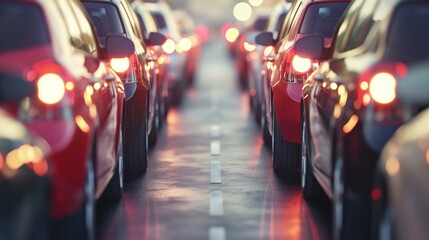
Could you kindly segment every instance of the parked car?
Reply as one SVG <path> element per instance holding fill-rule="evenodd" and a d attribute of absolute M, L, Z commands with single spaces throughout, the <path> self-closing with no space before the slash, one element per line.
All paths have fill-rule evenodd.
<path fill-rule="evenodd" d="M 157 75 L 156 79 L 157 79 L 156 89 L 157 102 L 158 100 L 156 107 L 158 116 L 156 120 L 159 123 L 155 124 L 160 128 L 166 119 L 170 105 L 169 100 L 169 91 L 168 70 L 168 56 L 163 50 L 161 45 L 155 45 L 149 42 L 152 41 L 151 36 L 156 32 L 160 32 L 153 17 L 150 13 L 144 6 L 141 1 L 133 1 L 132 6 L 137 15 L 141 28 L 144 39 L 148 46 L 149 51 L 153 51 L 156 59 L 153 63 L 157 65 L 155 74 Z M 162 44 L 166 42 L 166 37 L 162 43 Z"/>
<path fill-rule="evenodd" d="M 248 89 L 251 108 L 255 117 L 256 122 L 260 125 L 263 130 L 264 141 L 269 147 L 271 144 L 271 137 L 265 119 L 266 109 L 272 106 L 266 106 L 265 97 L 271 97 L 271 83 L 267 81 L 266 75 L 269 73 L 269 63 L 272 59 L 268 57 L 273 51 L 273 46 L 268 46 L 256 45 L 255 51 L 251 52 L 246 59 L 248 62 Z M 267 26 L 263 31 L 269 32 L 273 32 L 273 38 L 276 39 L 281 26 L 292 3 L 281 0 L 275 5 L 270 14 L 268 19 Z M 260 32 L 255 32 L 251 34 L 253 36 Z M 249 42 L 255 42 L 252 38 Z"/>
<path fill-rule="evenodd" d="M 203 43 L 201 38 L 197 33 L 193 18 L 191 16 L 186 10 L 182 9 L 174 9 L 173 12 L 174 17 L 178 25 L 178 29 L 181 35 L 181 39 L 178 44 L 181 51 L 187 52 L 186 65 L 185 67 L 184 78 L 188 86 L 192 86 L 194 83 L 195 73 L 197 69 L 198 62 L 201 52 L 201 48 Z"/>
<path fill-rule="evenodd" d="M 122 120 L 123 84 L 107 64 L 107 60 L 116 57 L 127 57 L 132 53 L 133 49 L 130 41 L 122 36 L 108 36 L 105 40 L 105 48 L 100 47 L 89 18 L 79 1 L 28 0 L 30 1 L 0 1 L 0 31 L 4 33 L 0 39 L 0 71 L 13 75 L 21 76 L 36 86 L 37 95 L 25 99 L 18 104 L 5 104 L 7 110 L 33 132 L 47 141 L 51 148 L 52 184 L 51 209 L 51 217 L 53 221 L 52 239 L 93 239 L 95 230 L 94 202 L 104 193 L 113 199 L 121 196 L 120 181 L 121 173 L 118 161 L 120 145 L 120 125 Z"/>
<path fill-rule="evenodd" d="M 186 66 L 187 52 L 181 50 L 178 46 L 182 38 L 180 33 L 171 8 L 167 1 L 161 1 L 157 2 L 144 2 L 142 6 L 149 11 L 155 20 L 159 31 L 168 38 L 162 46 L 165 53 L 168 54 L 168 69 L 169 93 L 171 106 L 176 107 L 180 105 L 186 94 L 186 89 L 187 83 L 185 77 L 185 70 Z"/>
<path fill-rule="evenodd" d="M 117 74 L 119 75 L 125 86 L 125 107 L 123 127 L 124 131 L 124 140 L 123 144 L 124 162 L 123 167 L 125 180 L 128 181 L 142 175 L 147 169 L 148 148 L 148 143 L 155 144 L 157 138 L 156 113 L 156 75 L 156 71 L 154 62 L 156 58 L 155 54 L 147 49 L 138 19 L 128 0 L 81 0 L 81 1 L 91 18 L 97 30 L 100 42 L 104 43 L 104 38 L 114 35 L 119 35 L 126 36 L 132 43 L 134 50 L 130 57 L 122 58 L 114 58 L 110 59 L 110 65 Z M 149 40 L 150 44 L 160 44 L 164 39 L 162 35 L 153 32 Z"/>
<path fill-rule="evenodd" d="M 332 44 L 329 48 L 324 47 L 323 37 L 315 35 L 306 37 L 297 43 L 296 53 L 303 57 L 323 60 L 318 68 L 304 83 L 302 97 L 302 172 L 301 176 L 304 197 L 317 199 L 319 184 L 333 202 L 333 231 L 335 239 L 369 239 L 371 193 L 375 168 L 381 150 L 394 133 L 413 113 L 406 110 L 398 100 L 395 91 L 396 83 L 408 81 L 404 78 L 408 71 L 408 65 L 429 59 L 429 52 L 426 46 L 429 36 L 425 31 L 418 31 L 414 29 L 425 29 L 429 16 L 429 3 L 419 1 L 381 0 L 379 1 L 354 1 L 348 9 L 335 32 Z"/>
<path fill-rule="evenodd" d="M 0 239 L 21 240 L 43 240 L 48 238 L 49 222 L 50 216 L 49 212 L 50 198 L 50 177 L 48 161 L 49 153 L 49 146 L 45 140 L 33 134 L 26 127 L 7 112 L 0 107 L 0 218 Z M 5 102 L 19 101 L 26 97 L 34 95 L 35 91 L 34 85 L 19 77 L 0 73 L 0 105 Z"/>
<path fill-rule="evenodd" d="M 271 105 L 271 115 L 267 114 L 267 123 L 271 130 L 272 140 L 272 155 L 273 167 L 276 172 L 288 174 L 295 174 L 299 167 L 301 137 L 300 124 L 301 126 L 300 108 L 302 87 L 304 81 L 314 70 L 318 63 L 317 59 L 313 58 L 306 58 L 302 57 L 296 53 L 296 42 L 305 36 L 318 33 L 322 37 L 326 46 L 330 45 L 333 33 L 338 21 L 349 4 L 350 0 L 319 0 L 315 1 L 305 0 L 299 0 L 293 2 L 279 33 L 278 38 L 275 39 L 272 32 L 263 32 L 256 37 L 256 42 L 260 44 L 268 46 L 273 45 L 274 49 L 271 57 L 274 61 L 270 63 L 271 71 L 271 76 L 268 78 L 271 83 Z"/>
<path fill-rule="evenodd" d="M 429 238 L 429 212 L 427 206 L 429 199 L 429 193 L 426 186 L 429 178 L 428 163 L 429 132 L 427 126 L 429 119 L 429 94 L 428 96 L 429 86 L 427 79 L 429 62 L 425 62 L 410 66 L 408 73 L 404 81 L 398 82 L 396 89 L 397 98 L 408 112 L 412 112 L 412 119 L 397 130 L 392 138 L 387 142 L 380 155 L 380 160 L 377 164 L 375 172 L 374 186 L 371 192 L 372 204 L 372 239 L 395 239 L 399 240 L 412 239 L 421 240 Z"/>
<path fill-rule="evenodd" d="M 266 29 L 271 12 L 272 14 L 271 8 L 265 8 L 257 10 L 253 13 L 253 17 L 245 23 L 245 25 L 242 30 L 239 31 L 239 35 L 237 39 L 233 48 L 235 52 L 234 54 L 234 63 L 238 72 L 238 76 L 239 84 L 242 90 L 248 91 L 250 95 L 254 95 L 253 91 L 249 91 L 249 62 L 248 59 L 250 54 L 252 54 L 256 49 L 255 43 L 249 40 L 249 36 L 255 32 L 262 31 Z"/>

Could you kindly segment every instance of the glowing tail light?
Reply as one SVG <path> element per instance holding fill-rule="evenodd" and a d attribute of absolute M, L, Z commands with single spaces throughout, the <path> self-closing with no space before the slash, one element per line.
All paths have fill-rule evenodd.
<path fill-rule="evenodd" d="M 129 70 L 131 64 L 129 58 L 127 57 L 123 58 L 114 58 L 110 60 L 110 64 L 113 70 L 118 73 L 123 73 Z"/>
<path fill-rule="evenodd" d="M 292 60 L 292 63 L 291 63 L 294 70 L 299 73 L 305 73 L 311 70 L 312 68 L 312 63 L 311 59 L 307 58 L 303 58 L 297 55 L 295 55 Z"/>
<path fill-rule="evenodd" d="M 193 44 L 191 40 L 192 39 L 186 38 L 182 38 L 179 42 L 179 44 L 177 46 L 178 49 L 177 50 L 178 52 L 183 51 L 185 52 L 190 50 L 191 49 Z"/>
<path fill-rule="evenodd" d="M 246 51 L 251 52 L 255 50 L 256 49 L 256 45 L 249 43 L 246 41 L 245 41 L 243 46 Z"/>
<path fill-rule="evenodd" d="M 52 73 L 49 73 L 42 75 L 39 79 L 37 83 L 38 93 L 38 98 L 43 102 L 47 104 L 55 104 L 59 102 L 64 96 L 65 92 L 65 85 L 63 80 L 59 75 Z"/>
<path fill-rule="evenodd" d="M 263 53 L 265 57 L 269 56 L 270 54 L 273 50 L 274 49 L 273 46 L 269 46 L 265 48 Z"/>
<path fill-rule="evenodd" d="M 383 104 L 387 104 L 392 102 L 396 97 L 395 88 L 396 90 L 396 81 L 395 77 L 388 73 L 384 72 L 375 75 L 371 80 L 369 88 L 369 92 L 372 99 L 377 102 Z"/>
<path fill-rule="evenodd" d="M 168 38 L 162 46 L 162 50 L 163 49 L 165 53 L 170 54 L 174 53 L 176 49 L 176 44 L 173 39 Z"/>
<path fill-rule="evenodd" d="M 382 65 L 378 65 L 373 67 L 369 70 L 361 75 L 361 79 L 359 83 L 359 88 L 358 95 L 359 99 L 364 106 L 367 106 L 372 100 L 376 103 L 385 105 L 393 102 L 396 98 L 396 86 L 398 79 L 406 76 L 407 72 L 407 66 L 402 63 L 385 63 Z"/>
<path fill-rule="evenodd" d="M 237 39 L 239 35 L 239 33 L 238 29 L 237 29 L 233 27 L 232 27 L 228 29 L 227 29 L 225 33 L 225 39 L 230 43 L 234 43 Z"/>

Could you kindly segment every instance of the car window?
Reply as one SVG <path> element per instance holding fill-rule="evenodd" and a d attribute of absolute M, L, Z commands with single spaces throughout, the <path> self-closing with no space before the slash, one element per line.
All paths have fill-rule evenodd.
<path fill-rule="evenodd" d="M 97 57 L 97 45 L 93 31 L 89 21 L 91 21 L 87 15 L 85 15 L 85 13 L 80 4 L 75 1 L 77 0 L 72 0 L 68 2 L 72 5 L 71 6 L 80 27 L 82 35 L 82 45 L 84 45 L 83 49 L 84 49 L 92 53 Z"/>
<path fill-rule="evenodd" d="M 303 34 L 310 34 L 319 33 L 326 37 L 332 37 L 334 31 L 336 26 L 344 11 L 348 7 L 348 2 L 336 2 L 334 3 L 325 3 L 313 4 L 308 7 L 305 13 L 303 21 L 299 32 Z"/>
<path fill-rule="evenodd" d="M 290 9 L 285 18 L 284 22 L 283 22 L 278 36 L 280 40 L 282 38 L 288 33 L 286 32 L 290 29 L 291 21 L 294 19 L 291 19 L 295 16 L 298 9 L 298 7 L 300 7 L 302 3 L 299 1 L 294 1 L 292 4 Z"/>
<path fill-rule="evenodd" d="M 0 32 L 3 33 L 0 39 L 0 52 L 22 49 L 32 47 L 49 43 L 49 36 L 41 10 L 36 5 L 29 3 L 5 2 L 0 2 Z"/>
<path fill-rule="evenodd" d="M 155 21 L 158 28 L 159 29 L 167 29 L 167 26 L 164 16 L 159 12 L 152 11 L 151 14 L 153 17 Z"/>
<path fill-rule="evenodd" d="M 130 25 L 131 23 L 132 30 L 137 37 L 142 40 L 143 39 L 143 35 L 141 31 L 141 29 L 139 25 L 139 21 L 134 11 L 128 1 L 121 1 L 121 3 L 129 20 Z"/>
<path fill-rule="evenodd" d="M 429 58 L 429 50 L 428 46 L 429 38 L 429 31 L 426 30 L 429 22 L 429 3 L 415 2 L 400 4 L 392 18 L 389 32 L 386 39 L 386 56 L 389 60 L 409 62 L 417 61 L 427 59 Z"/>
<path fill-rule="evenodd" d="M 373 26 L 372 15 L 373 10 L 379 2 L 377 1 L 370 1 L 356 0 L 352 2 L 347 11 L 344 15 L 344 20 L 340 24 L 339 29 L 336 36 L 335 45 L 335 52 L 345 52 L 361 46 L 370 31 L 371 27 Z"/>
<path fill-rule="evenodd" d="M 101 44 L 104 45 L 105 43 L 105 39 L 108 34 L 125 34 L 124 27 L 120 18 L 118 10 L 114 5 L 109 3 L 83 2 L 83 4 L 91 18 L 95 27 Z"/>

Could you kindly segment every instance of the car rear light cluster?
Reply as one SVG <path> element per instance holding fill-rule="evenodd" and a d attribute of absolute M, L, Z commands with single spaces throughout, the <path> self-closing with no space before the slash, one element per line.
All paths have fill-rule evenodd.
<path fill-rule="evenodd" d="M 138 61 L 137 57 L 135 53 L 134 52 L 131 56 L 123 58 L 113 58 L 110 60 L 110 64 L 111 68 L 115 71 L 124 83 L 135 83 L 140 76 L 137 74 L 139 74 Z"/>
<path fill-rule="evenodd" d="M 288 82 L 296 83 L 303 82 L 307 79 L 310 74 L 317 68 L 319 64 L 318 61 L 309 58 L 305 58 L 295 54 L 293 50 L 293 48 L 288 54 L 286 57 L 285 66 L 284 65 L 285 71 L 284 80 Z"/>
<path fill-rule="evenodd" d="M 367 106 L 372 101 L 378 104 L 382 105 L 386 105 L 391 103 L 395 101 L 396 97 L 396 85 L 398 80 L 406 76 L 407 72 L 407 65 L 400 63 L 386 63 L 388 64 L 379 65 L 372 68 L 368 71 L 363 74 L 359 81 L 358 86 L 358 98 L 360 102 L 363 106 Z"/>
<path fill-rule="evenodd" d="M 162 46 L 163 51 L 167 54 L 171 54 L 175 52 L 176 50 L 176 43 L 173 39 L 169 38 L 167 38 L 167 39 Z"/>
<path fill-rule="evenodd" d="M 75 94 L 74 90 L 75 86 L 75 82 L 69 73 L 62 67 L 51 61 L 44 61 L 37 63 L 28 71 L 24 72 L 24 77 L 35 84 L 36 88 L 36 96 L 32 98 L 26 98 L 20 103 L 18 111 L 19 118 L 26 121 L 37 120 L 68 119 L 72 114 L 72 108 L 75 102 Z"/>

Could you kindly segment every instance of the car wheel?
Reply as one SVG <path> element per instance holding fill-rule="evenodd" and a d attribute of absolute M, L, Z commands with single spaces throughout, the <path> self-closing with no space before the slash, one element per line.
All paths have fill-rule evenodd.
<path fill-rule="evenodd" d="M 371 224 L 372 222 L 371 235 L 371 240 L 382 240 L 397 239 L 394 234 L 393 225 L 392 210 L 389 201 L 388 196 L 389 194 L 385 175 L 377 167 L 374 182 L 374 189 L 378 189 L 381 193 L 379 198 L 375 198 L 372 203 L 372 217 Z"/>
<path fill-rule="evenodd" d="M 260 104 L 256 96 L 254 96 L 253 99 L 254 99 L 253 102 L 253 108 L 255 120 L 259 127 L 260 125 L 261 127 L 262 122 L 261 121 L 261 117 L 262 113 Z"/>
<path fill-rule="evenodd" d="M 156 145 L 158 133 L 159 123 L 160 122 L 159 117 L 159 103 L 156 103 L 155 106 L 154 110 L 155 112 L 153 120 L 152 127 L 149 133 L 148 140 L 149 147 L 152 147 Z"/>
<path fill-rule="evenodd" d="M 270 133 L 266 117 L 266 111 L 264 107 L 262 105 L 261 122 L 261 126 L 263 139 L 265 146 L 270 147 L 271 147 L 272 143 L 272 137 Z"/>
<path fill-rule="evenodd" d="M 370 212 L 369 197 L 369 193 L 367 197 L 368 201 L 356 192 L 352 191 L 347 183 L 345 172 L 346 167 L 343 152 L 345 140 L 337 136 L 335 140 L 334 162 L 333 173 L 333 179 L 332 183 L 333 187 L 333 233 L 334 239 L 349 240 L 369 239 L 369 231 L 370 225 L 366 222 L 370 221 L 369 210 Z"/>
<path fill-rule="evenodd" d="M 276 172 L 287 173 L 296 173 L 297 162 L 300 157 L 300 152 L 301 150 L 299 144 L 290 143 L 283 140 L 282 134 L 280 128 L 276 115 L 275 109 L 273 109 L 273 123 L 272 146 L 272 153 L 273 167 Z"/>
<path fill-rule="evenodd" d="M 105 194 L 107 198 L 114 201 L 118 200 L 122 197 L 123 179 L 123 144 L 122 125 L 121 125 L 118 144 L 117 164 L 113 175 L 110 181 L 105 190 Z"/>
<path fill-rule="evenodd" d="M 84 194 L 82 204 L 80 208 L 76 213 L 71 216 L 67 217 L 63 219 L 55 220 L 52 227 L 52 239 L 75 240 L 75 239 L 90 240 L 95 240 L 95 175 L 94 164 L 92 160 L 90 160 L 87 165 L 86 176 L 86 180 L 84 188 Z"/>
<path fill-rule="evenodd" d="M 134 179 L 141 175 L 145 172 L 147 168 L 148 148 L 148 143 L 147 120 L 147 107 L 146 105 L 144 117 L 139 130 L 138 129 L 138 134 L 137 138 L 133 141 L 128 142 L 123 146 L 124 152 L 123 168 L 124 174 L 124 180 L 129 181 Z"/>
<path fill-rule="evenodd" d="M 179 81 L 174 84 L 171 90 L 171 106 L 176 107 L 180 106 L 184 98 L 186 88 L 185 87 L 183 81 Z"/>
<path fill-rule="evenodd" d="M 309 200 L 318 198 L 322 194 L 322 190 L 314 175 L 310 162 L 311 161 L 309 151 L 311 150 L 306 146 L 309 146 L 310 142 L 308 138 L 307 128 L 305 118 L 303 118 L 302 123 L 302 128 L 301 159 L 301 185 L 303 193 L 303 197 Z"/>

